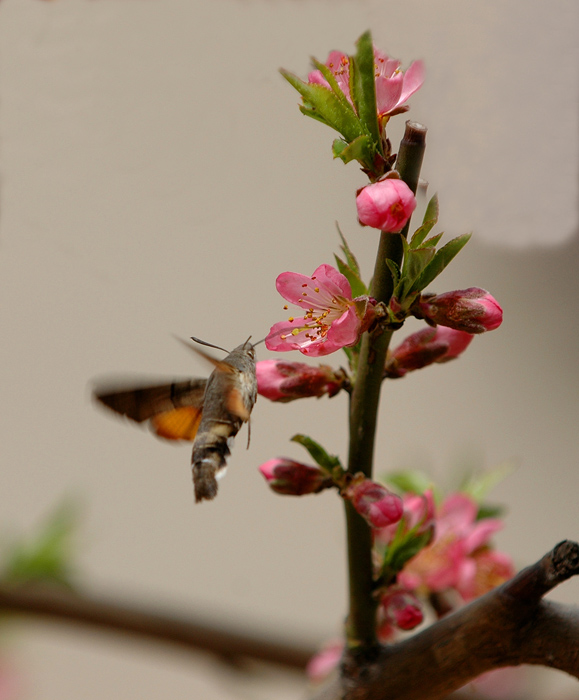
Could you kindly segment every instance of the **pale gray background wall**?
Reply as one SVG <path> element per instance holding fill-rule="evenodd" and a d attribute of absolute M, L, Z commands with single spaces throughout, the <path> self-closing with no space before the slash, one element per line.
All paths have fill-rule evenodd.
<path fill-rule="evenodd" d="M 2 417 L 1 525 L 3 530 L 30 529 L 66 494 L 79 495 L 86 506 L 78 566 L 92 589 L 319 641 L 336 633 L 345 608 L 342 508 L 333 495 L 288 500 L 269 493 L 255 467 L 274 455 L 304 456 L 287 438 L 306 431 L 344 455 L 346 399 L 277 406 L 260 400 L 255 408 L 250 451 L 242 433 L 216 503 L 193 506 L 188 447 L 174 448 L 97 413 L 89 402 L 88 383 L 95 376 L 115 372 L 184 376 L 208 371 L 171 338 L 193 334 L 230 348 L 251 334 L 261 338 L 282 313 L 273 280 L 283 269 L 309 273 L 338 247 L 333 221 L 338 219 L 369 276 L 376 242 L 374 234 L 356 224 L 353 191 L 365 182 L 355 166 L 331 162 L 331 132 L 298 114 L 297 96 L 275 71 L 281 65 L 305 76 L 310 54 L 323 60 L 333 47 L 351 51 L 358 34 L 371 27 L 377 45 L 405 62 L 422 57 L 427 64 L 427 84 L 412 100 L 411 116 L 430 127 L 424 175 L 440 195 L 443 227 L 450 235 L 473 229 L 476 237 L 435 287 L 441 291 L 475 285 L 490 289 L 505 307 L 502 330 L 476 339 L 462 360 L 392 383 L 379 421 L 378 468 L 424 467 L 439 476 L 467 462 L 488 466 L 512 457 L 520 467 L 493 495 L 511 506 L 507 529 L 496 539 L 522 565 L 533 561 L 561 539 L 579 537 L 577 512 L 578 472 L 577 269 L 577 111 L 579 6 L 574 0 L 469 2 L 457 0 L 383 2 L 141 0 L 2 0 L 0 7 L 0 82 L 1 202 L 0 240 Z M 28 623 L 19 635 L 17 656 L 28 698 L 170 698 L 298 697 L 298 684 L 251 689 L 205 660 L 157 647 Z M 571 582 L 554 593 L 558 600 L 578 601 L 579 585 Z"/>

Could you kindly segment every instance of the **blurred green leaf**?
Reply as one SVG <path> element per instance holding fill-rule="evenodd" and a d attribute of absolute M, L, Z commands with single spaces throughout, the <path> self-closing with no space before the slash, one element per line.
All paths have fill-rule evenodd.
<path fill-rule="evenodd" d="M 386 483 L 394 487 L 403 493 L 423 494 L 427 490 L 433 486 L 432 480 L 424 473 L 416 470 L 406 470 L 388 474 L 383 478 Z"/>
<path fill-rule="evenodd" d="M 477 503 L 482 504 L 492 489 L 515 471 L 516 467 L 512 461 L 505 461 L 490 470 L 468 475 L 463 481 L 459 490 L 471 496 Z"/>
<path fill-rule="evenodd" d="M 11 545 L 0 571 L 0 579 L 13 583 L 21 583 L 29 581 L 51 581 L 71 587 L 72 573 L 71 561 L 72 549 L 72 541 L 77 529 L 79 517 L 79 510 L 77 504 L 67 501 L 59 506 L 42 526 L 39 533 L 28 541 L 18 542 Z"/>

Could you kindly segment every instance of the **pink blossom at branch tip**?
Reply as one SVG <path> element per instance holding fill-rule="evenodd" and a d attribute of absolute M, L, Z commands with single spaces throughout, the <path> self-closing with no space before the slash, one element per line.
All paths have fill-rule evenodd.
<path fill-rule="evenodd" d="M 303 464 L 286 458 L 274 458 L 262 464 L 259 469 L 273 491 L 282 494 L 299 496 L 312 493 L 317 493 L 324 489 L 332 486 L 333 482 L 320 468 Z"/>
<path fill-rule="evenodd" d="M 345 498 L 349 499 L 355 509 L 368 523 L 372 528 L 383 528 L 399 521 L 403 513 L 402 499 L 382 485 L 369 479 L 354 482 L 341 493 Z"/>
<path fill-rule="evenodd" d="M 342 387 L 345 376 L 343 371 L 335 372 L 331 367 L 324 365 L 313 367 L 304 363 L 292 362 L 280 360 L 265 360 L 256 362 L 256 371 L 259 394 L 272 401 L 279 402 L 288 402 L 296 399 L 310 397 L 320 397 L 327 394 L 331 397 L 338 393 Z"/>
<path fill-rule="evenodd" d="M 502 322 L 503 312 L 501 307 L 490 293 L 480 288 L 473 287 L 465 290 L 457 290 L 437 295 L 423 295 L 418 305 L 417 317 L 427 319 L 428 321 L 458 330 L 470 333 L 480 333 L 498 328 Z"/>
<path fill-rule="evenodd" d="M 265 340 L 266 347 L 270 350 L 280 352 L 298 350 L 303 354 L 311 356 L 323 356 L 342 348 L 356 344 L 362 334 L 371 324 L 375 316 L 375 301 L 366 296 L 358 297 L 352 300 L 352 291 L 347 278 L 330 265 L 324 264 L 318 267 L 310 277 L 299 273 L 287 272 L 281 273 L 276 280 L 276 288 L 283 298 L 298 306 L 304 315 L 296 318 L 290 316 L 288 320 L 274 324 Z"/>
<path fill-rule="evenodd" d="M 422 61 L 414 61 L 405 72 L 400 69 L 400 61 L 390 58 L 385 54 L 374 47 L 375 87 L 378 118 L 384 120 L 389 116 L 406 111 L 407 107 L 404 103 L 421 87 L 424 81 L 424 65 Z M 350 89 L 350 57 L 344 53 L 339 51 L 331 51 L 325 64 L 330 70 L 335 78 L 338 85 L 350 103 L 353 104 Z M 330 90 L 330 85 L 319 70 L 314 70 L 308 76 L 308 82 L 322 85 Z"/>
<path fill-rule="evenodd" d="M 410 218 L 416 207 L 416 198 L 406 183 L 399 179 L 387 178 L 362 188 L 357 195 L 356 202 L 359 222 L 363 225 L 369 226 L 386 232 L 397 233 L 402 230 Z"/>
<path fill-rule="evenodd" d="M 388 353 L 385 366 L 385 376 L 392 378 L 404 377 L 407 372 L 422 368 L 433 363 L 442 363 L 457 358 L 468 347 L 474 336 L 470 333 L 438 325 L 436 328 L 425 328 L 408 336 L 404 341 L 392 351 Z"/>

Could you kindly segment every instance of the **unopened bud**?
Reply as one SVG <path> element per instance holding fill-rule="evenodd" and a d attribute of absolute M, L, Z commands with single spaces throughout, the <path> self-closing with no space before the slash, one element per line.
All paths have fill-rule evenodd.
<path fill-rule="evenodd" d="M 364 187 L 358 191 L 356 202 L 357 206 L 358 218 L 361 224 L 376 228 L 386 232 L 396 233 L 402 230 L 410 218 L 416 206 L 416 200 L 413 193 L 404 181 L 397 179 L 385 179 Z"/>
<path fill-rule="evenodd" d="M 333 482 L 324 471 L 317 467 L 307 465 L 284 458 L 274 458 L 261 465 L 259 469 L 273 491 L 281 494 L 298 496 L 313 493 L 317 493 L 324 489 L 332 486 Z"/>
<path fill-rule="evenodd" d="M 422 622 L 424 618 L 420 603 L 416 596 L 412 592 L 404 590 L 394 590 L 382 598 L 381 603 L 382 609 L 385 619 L 400 629 L 405 631 L 413 629 Z"/>
<path fill-rule="evenodd" d="M 385 367 L 385 376 L 392 378 L 398 378 L 404 376 L 407 372 L 427 366 L 433 363 L 442 363 L 458 357 L 468 346 L 472 340 L 473 334 L 441 326 L 435 328 L 426 328 L 410 335 L 388 355 Z"/>
<path fill-rule="evenodd" d="M 503 310 L 493 296 L 483 289 L 473 287 L 465 290 L 457 290 L 437 295 L 423 295 L 417 305 L 415 315 L 433 323 L 469 333 L 480 333 L 495 329 L 502 324 Z"/>
<path fill-rule="evenodd" d="M 287 402 L 300 398 L 313 397 L 320 397 L 325 394 L 331 397 L 338 393 L 342 387 L 345 377 L 343 370 L 335 372 L 330 366 L 322 365 L 315 367 L 303 363 L 282 361 L 273 359 L 256 362 L 256 369 L 259 394 L 272 401 Z"/>
<path fill-rule="evenodd" d="M 402 499 L 382 485 L 369 479 L 356 480 L 342 492 L 343 497 L 349 499 L 355 509 L 368 523 L 372 528 L 382 528 L 399 521 L 403 513 Z"/>

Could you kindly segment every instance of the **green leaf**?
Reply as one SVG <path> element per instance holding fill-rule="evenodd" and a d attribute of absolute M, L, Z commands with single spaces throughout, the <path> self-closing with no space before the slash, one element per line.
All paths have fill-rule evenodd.
<path fill-rule="evenodd" d="M 409 493 L 421 494 L 432 487 L 432 481 L 425 473 L 415 470 L 405 470 L 387 475 L 384 479 L 386 483 L 393 486 L 403 493 Z"/>
<path fill-rule="evenodd" d="M 404 275 L 411 289 L 414 281 L 420 276 L 423 271 L 431 261 L 435 255 L 435 251 L 430 248 L 419 248 L 414 250 L 410 249 L 404 259 Z"/>
<path fill-rule="evenodd" d="M 439 212 L 439 207 L 437 194 L 435 194 L 428 203 L 423 219 L 423 223 L 414 233 L 409 244 L 412 248 L 416 248 L 421 245 L 428 234 L 436 224 L 438 222 Z"/>
<path fill-rule="evenodd" d="M 316 114 L 315 118 L 327 124 L 342 134 L 347 142 L 351 142 L 364 133 L 363 128 L 353 108 L 349 103 L 345 104 L 332 90 L 322 85 L 306 83 L 293 74 L 281 69 L 281 73 L 288 82 L 304 97 L 304 104 L 301 109 L 303 113 L 312 116 Z"/>
<path fill-rule="evenodd" d="M 321 63 L 314 58 L 312 58 L 313 65 L 321 72 L 340 101 L 347 107 L 351 108 L 351 105 L 347 98 L 339 86 L 333 73 L 326 65 Z"/>
<path fill-rule="evenodd" d="M 443 232 L 440 233 L 435 235 L 425 241 L 421 247 L 425 248 L 427 247 L 431 248 L 435 248 L 438 243 L 443 235 Z"/>
<path fill-rule="evenodd" d="M 348 266 L 360 277 L 360 269 L 359 265 L 355 256 L 351 250 L 338 224 L 336 224 L 337 229 L 339 235 L 342 242 L 341 248 L 345 255 Z"/>
<path fill-rule="evenodd" d="M 385 563 L 388 568 L 398 572 L 402 570 L 408 561 L 418 554 L 423 548 L 429 544 L 432 539 L 433 531 L 428 531 L 418 535 L 410 533 L 405 537 L 395 546 L 393 542 L 389 547 L 385 559 Z"/>
<path fill-rule="evenodd" d="M 445 268 L 450 262 L 466 244 L 470 238 L 472 234 L 464 234 L 451 240 L 437 252 L 433 258 L 413 284 L 409 292 L 416 292 L 421 291 L 427 287 Z"/>
<path fill-rule="evenodd" d="M 352 98 L 356 107 L 360 120 L 365 130 L 371 137 L 377 150 L 382 154 L 380 135 L 377 112 L 375 86 L 375 71 L 373 45 L 370 31 L 366 31 L 357 41 L 357 52 L 350 62 L 350 69 Z"/>
<path fill-rule="evenodd" d="M 351 267 L 335 254 L 334 255 L 338 269 L 347 279 L 351 287 L 353 297 L 366 296 L 368 292 L 363 282 L 362 281 L 351 268 Z"/>
<path fill-rule="evenodd" d="M 477 503 L 481 504 L 492 489 L 515 471 L 516 467 L 512 461 L 505 461 L 493 468 L 494 469 L 468 476 L 460 486 L 460 490 L 473 498 Z"/>
<path fill-rule="evenodd" d="M 371 168 L 373 163 L 373 159 L 375 148 L 371 138 L 367 135 L 362 135 L 353 140 L 350 144 L 346 144 L 343 148 L 341 145 L 343 143 L 340 139 L 337 145 L 335 140 L 333 147 L 333 153 L 335 158 L 340 158 L 345 164 L 355 159 L 367 168 Z"/>
<path fill-rule="evenodd" d="M 498 505 L 484 504 L 479 507 L 476 518 L 477 521 L 488 518 L 499 518 L 504 516 L 506 509 L 502 506 Z"/>
<path fill-rule="evenodd" d="M 327 451 L 318 443 L 308 436 L 301 434 L 296 434 L 290 440 L 302 445 L 306 449 L 317 464 L 325 470 L 330 472 L 336 467 L 342 467 L 338 457 L 329 455 Z"/>

